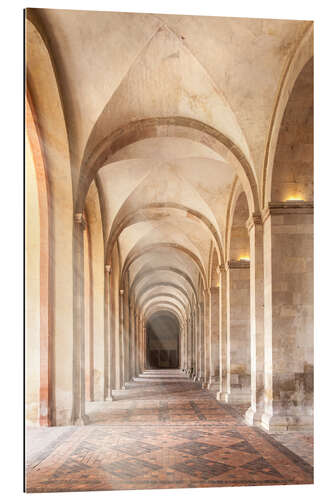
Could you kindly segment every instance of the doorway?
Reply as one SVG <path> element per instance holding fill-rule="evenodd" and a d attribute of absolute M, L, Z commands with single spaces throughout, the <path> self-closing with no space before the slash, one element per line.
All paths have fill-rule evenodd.
<path fill-rule="evenodd" d="M 155 369 L 162 369 L 179 368 L 179 323 L 176 317 L 171 313 L 164 311 L 153 313 L 146 324 L 147 342 L 147 360 L 148 368 Z"/>

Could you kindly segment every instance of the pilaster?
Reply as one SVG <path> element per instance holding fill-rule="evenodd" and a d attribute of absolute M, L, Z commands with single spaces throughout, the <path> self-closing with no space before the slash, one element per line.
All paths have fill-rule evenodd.
<path fill-rule="evenodd" d="M 74 288 L 73 293 L 74 306 L 73 311 L 73 398 L 72 419 L 73 425 L 84 425 L 89 420 L 85 414 L 85 345 L 85 322 L 84 299 L 84 255 L 83 232 L 86 228 L 86 221 L 83 213 L 78 213 L 74 215 L 74 229 L 73 227 L 74 237 L 73 243 L 74 249 L 74 269 L 73 284 Z"/>
<path fill-rule="evenodd" d="M 261 215 L 257 213 L 253 213 L 249 218 L 247 222 L 247 228 L 249 233 L 250 245 L 250 327 L 251 349 L 251 406 L 246 413 L 246 421 L 249 425 L 260 424 L 262 415 L 264 411 L 264 283 L 263 260 L 263 228 Z"/>

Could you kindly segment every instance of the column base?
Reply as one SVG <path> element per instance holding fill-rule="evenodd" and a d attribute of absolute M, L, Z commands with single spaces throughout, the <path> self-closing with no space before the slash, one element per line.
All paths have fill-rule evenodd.
<path fill-rule="evenodd" d="M 89 417 L 87 415 L 83 415 L 81 416 L 76 418 L 73 423 L 74 426 L 83 426 L 89 424 Z"/>
<path fill-rule="evenodd" d="M 207 386 L 207 389 L 212 392 L 218 392 L 219 390 L 219 382 L 216 382 L 212 381 L 214 382 L 209 382 Z"/>
<path fill-rule="evenodd" d="M 261 427 L 265 430 L 269 432 L 288 431 L 296 431 L 313 430 L 313 415 L 271 415 L 264 413 L 261 419 Z"/>
<path fill-rule="evenodd" d="M 260 426 L 261 424 L 261 419 L 264 412 L 263 409 L 259 408 L 255 410 L 251 407 L 246 411 L 245 416 L 245 420 L 246 424 L 251 426 L 253 425 Z"/>
<path fill-rule="evenodd" d="M 216 394 L 216 399 L 219 401 L 225 402 L 226 397 L 226 393 L 222 391 L 218 391 Z"/>
<path fill-rule="evenodd" d="M 249 403 L 250 405 L 251 399 L 251 393 L 237 393 L 230 392 L 232 393 L 225 393 L 225 402 L 231 404 L 242 404 Z"/>
<path fill-rule="evenodd" d="M 112 395 L 107 395 L 109 396 L 105 397 L 105 401 L 113 401 Z"/>
<path fill-rule="evenodd" d="M 72 419 L 72 409 L 56 409 L 54 413 L 55 417 L 55 423 L 52 423 L 52 425 L 59 426 L 69 426 L 73 424 Z"/>
<path fill-rule="evenodd" d="M 201 383 L 202 389 L 207 389 L 208 383 L 207 381 L 202 381 L 202 385 Z"/>

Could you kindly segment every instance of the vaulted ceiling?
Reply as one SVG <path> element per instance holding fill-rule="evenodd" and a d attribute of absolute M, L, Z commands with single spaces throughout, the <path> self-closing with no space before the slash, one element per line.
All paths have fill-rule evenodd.
<path fill-rule="evenodd" d="M 130 284 L 137 300 L 142 305 L 150 296 L 152 303 L 175 303 L 182 311 L 195 296 L 198 285 L 207 287 L 214 248 L 220 261 L 224 254 L 227 210 L 233 184 L 239 175 L 233 154 L 247 164 L 252 183 L 259 191 L 268 133 L 279 87 L 286 65 L 311 23 L 303 21 L 266 20 L 124 13 L 29 9 L 27 26 L 28 48 L 27 60 L 29 74 L 34 73 L 41 83 L 50 77 L 40 71 L 40 46 L 44 40 L 54 67 L 65 117 L 73 175 L 74 204 L 83 203 L 92 181 L 96 182 L 101 200 L 106 260 L 110 258 L 114 245 L 118 244 L 123 270 L 129 271 Z M 213 145 L 218 133 L 225 139 L 223 149 Z M 194 122 L 195 134 L 190 132 L 187 124 Z M 245 195 L 243 211 L 247 211 Z M 207 131 L 215 138 L 208 139 Z"/>

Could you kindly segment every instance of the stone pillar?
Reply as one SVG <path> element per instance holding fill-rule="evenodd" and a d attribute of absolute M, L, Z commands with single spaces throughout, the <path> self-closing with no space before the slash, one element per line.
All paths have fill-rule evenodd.
<path fill-rule="evenodd" d="M 192 314 L 192 322 L 191 320 L 192 329 L 192 377 L 195 381 L 196 377 L 197 371 L 197 314 L 196 307 L 194 306 Z"/>
<path fill-rule="evenodd" d="M 192 373 L 192 330 L 191 319 L 192 315 L 191 312 L 189 316 L 187 319 L 187 373 L 190 377 Z"/>
<path fill-rule="evenodd" d="M 135 310 L 133 300 L 130 300 L 130 329 L 129 327 L 130 335 L 130 380 L 132 380 L 135 376 Z"/>
<path fill-rule="evenodd" d="M 187 319 L 186 319 L 183 326 L 183 335 L 184 339 L 183 352 L 183 370 L 186 374 L 187 372 Z"/>
<path fill-rule="evenodd" d="M 111 364 L 112 354 L 112 345 L 110 331 L 111 294 L 110 293 L 110 280 L 111 266 L 106 264 L 105 268 L 104 289 L 104 400 L 112 400 L 112 386 L 111 382 L 112 378 L 112 368 Z"/>
<path fill-rule="evenodd" d="M 130 363 L 129 340 L 129 307 L 128 284 L 128 272 L 125 277 L 124 294 L 123 306 L 124 316 L 123 343 L 124 341 L 124 384 L 123 388 L 125 388 L 125 384 L 130 380 L 130 376 L 129 372 L 130 368 Z"/>
<path fill-rule="evenodd" d="M 110 358 L 109 367 L 109 397 L 111 401 L 112 397 L 112 391 L 115 387 L 116 375 L 116 346 L 115 348 L 116 338 L 115 340 L 116 332 L 114 331 L 115 321 L 115 309 L 114 304 L 113 283 L 113 279 L 112 268 L 110 268 L 109 291 L 109 360 Z"/>
<path fill-rule="evenodd" d="M 220 294 L 219 287 L 211 287 L 209 291 L 210 311 L 210 324 L 209 347 L 209 378 L 208 389 L 212 391 L 219 391 L 219 347 L 220 325 Z"/>
<path fill-rule="evenodd" d="M 262 426 L 269 431 L 312 429 L 313 425 L 313 202 L 290 201 L 283 203 L 270 203 L 264 217 L 265 313 L 265 411 L 262 417 Z"/>
<path fill-rule="evenodd" d="M 196 325 L 195 323 L 196 329 L 196 364 L 195 381 L 199 381 L 200 379 L 200 361 L 201 347 L 200 343 L 201 339 L 201 322 L 200 309 L 199 304 L 197 304 L 196 309 Z"/>
<path fill-rule="evenodd" d="M 202 300 L 199 304 L 199 367 L 198 380 L 201 384 L 204 380 L 204 304 Z"/>
<path fill-rule="evenodd" d="M 226 390 L 225 401 L 229 403 L 251 403 L 251 361 L 250 338 L 250 262 L 244 261 L 228 261 L 226 265 L 226 290 L 227 302 L 226 307 L 227 325 L 227 344 L 226 348 L 227 358 L 227 386 Z"/>
<path fill-rule="evenodd" d="M 135 338 L 136 332 L 136 328 L 135 309 L 135 305 L 133 302 L 132 306 L 131 317 L 131 328 L 132 344 L 131 342 L 132 348 L 132 378 L 136 377 L 135 355 L 136 351 L 136 342 Z"/>
<path fill-rule="evenodd" d="M 204 308 L 204 359 L 203 376 L 202 387 L 207 389 L 209 381 L 210 365 L 209 359 L 210 360 L 210 318 L 210 306 L 209 293 L 208 289 L 203 290 Z"/>
<path fill-rule="evenodd" d="M 216 396 L 218 400 L 225 400 L 227 389 L 227 314 L 226 316 L 227 300 L 226 272 L 224 267 L 218 265 L 217 271 L 219 275 L 219 316 L 220 320 L 219 327 L 219 389 Z"/>
<path fill-rule="evenodd" d="M 74 215 L 74 226 L 73 230 L 74 234 L 74 264 L 73 287 L 73 298 L 74 302 L 73 315 L 73 394 L 72 423 L 75 425 L 84 425 L 87 421 L 87 417 L 85 414 L 85 351 L 84 346 L 85 332 L 84 328 L 85 324 L 84 297 L 84 251 L 83 232 L 86 226 L 86 222 L 82 213 L 78 213 Z"/>
<path fill-rule="evenodd" d="M 139 369 L 138 356 L 138 315 L 135 308 L 135 304 L 133 307 L 133 317 L 134 325 L 133 323 L 134 333 L 133 341 L 134 343 L 134 377 L 138 376 Z"/>
<path fill-rule="evenodd" d="M 245 416 L 246 422 L 250 425 L 256 425 L 260 424 L 262 415 L 264 410 L 264 303 L 263 258 L 263 229 L 261 215 L 257 214 L 253 214 L 247 221 L 247 227 L 249 232 L 250 248 L 250 326 L 251 348 L 251 406 L 247 411 Z"/>
<path fill-rule="evenodd" d="M 143 353 L 143 320 L 141 315 L 139 315 L 139 320 L 138 325 L 139 323 L 138 333 L 138 337 L 139 341 L 138 345 L 139 357 L 139 370 L 140 374 L 142 374 L 144 370 Z"/>
<path fill-rule="evenodd" d="M 119 301 L 120 310 L 119 316 L 120 324 L 119 330 L 120 342 L 120 388 L 124 388 L 125 381 L 124 376 L 125 372 L 125 368 L 124 363 L 125 363 L 124 348 L 124 297 L 124 290 L 120 290 L 120 303 Z"/>
<path fill-rule="evenodd" d="M 142 341 L 141 339 L 142 346 L 141 350 L 142 362 L 142 372 L 147 368 L 146 349 L 146 328 L 144 327 L 144 323 L 142 319 Z"/>

